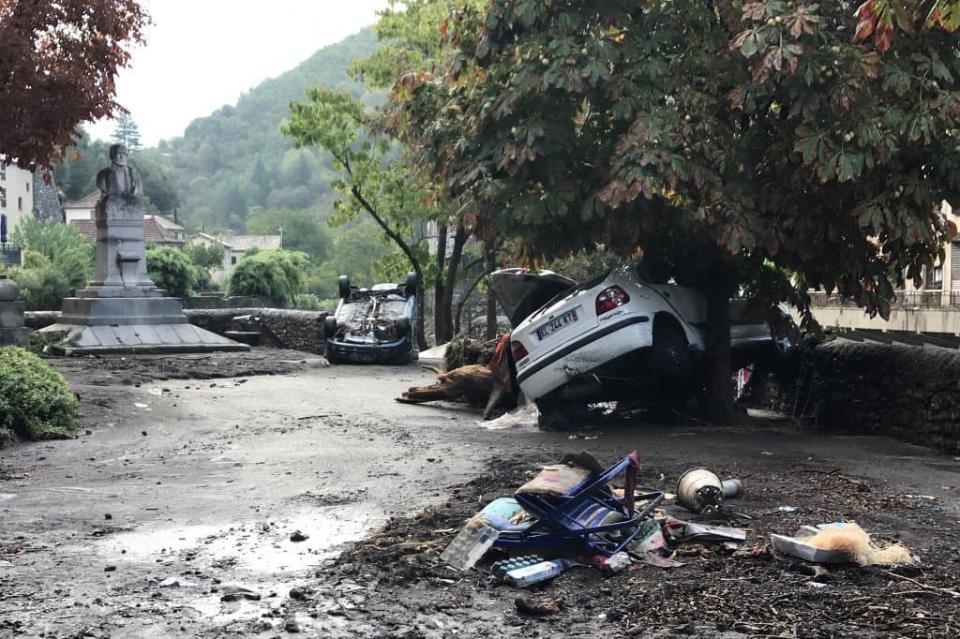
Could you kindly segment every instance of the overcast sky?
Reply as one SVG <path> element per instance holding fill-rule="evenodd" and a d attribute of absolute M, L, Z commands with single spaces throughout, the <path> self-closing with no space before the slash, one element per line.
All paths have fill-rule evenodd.
<path fill-rule="evenodd" d="M 143 145 L 152 147 L 160 140 L 179 136 L 193 119 L 208 115 L 225 104 L 235 103 L 239 96 L 264 80 L 293 68 L 323 46 L 337 42 L 376 21 L 376 11 L 387 6 L 385 0 L 141 0 L 155 22 L 148 31 L 146 45 L 134 51 L 131 66 L 120 73 L 118 80 L 118 101 L 129 110 L 140 129 Z M 96 137 L 108 140 L 113 130 L 112 122 L 101 122 L 87 129 Z"/>

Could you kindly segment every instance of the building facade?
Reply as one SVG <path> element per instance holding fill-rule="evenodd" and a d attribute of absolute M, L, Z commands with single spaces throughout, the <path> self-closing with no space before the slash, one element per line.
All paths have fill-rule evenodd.
<path fill-rule="evenodd" d="M 33 214 L 33 192 L 34 172 L 18 167 L 14 164 L 7 165 L 0 159 L 0 213 L 5 217 L 8 233 L 12 233 L 16 225 L 23 216 Z"/>
<path fill-rule="evenodd" d="M 878 316 L 870 317 L 852 301 L 841 299 L 839 295 L 820 291 L 811 292 L 811 305 L 815 318 L 825 328 L 844 328 L 960 336 L 960 235 L 944 246 L 944 259 L 925 272 L 919 287 L 911 281 L 906 281 L 904 289 L 896 292 L 896 297 L 891 306 L 890 319 L 886 320 Z M 953 211 L 949 204 L 944 203 L 943 214 L 960 229 L 960 218 Z"/>

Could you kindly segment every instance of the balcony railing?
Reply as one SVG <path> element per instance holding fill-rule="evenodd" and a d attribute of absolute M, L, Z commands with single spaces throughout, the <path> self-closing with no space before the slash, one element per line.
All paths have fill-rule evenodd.
<path fill-rule="evenodd" d="M 960 310 L 960 291 L 949 292 L 946 298 L 947 304 L 945 305 L 944 293 L 939 290 L 930 290 L 926 291 L 897 291 L 894 300 L 891 304 L 891 308 L 895 310 L 953 308 Z M 852 299 L 844 299 L 839 294 L 820 292 L 810 292 L 811 302 L 811 308 L 857 308 L 857 304 Z"/>
<path fill-rule="evenodd" d="M 21 250 L 19 246 L 8 242 L 0 245 L 0 264 L 11 266 L 19 266 L 21 261 Z"/>

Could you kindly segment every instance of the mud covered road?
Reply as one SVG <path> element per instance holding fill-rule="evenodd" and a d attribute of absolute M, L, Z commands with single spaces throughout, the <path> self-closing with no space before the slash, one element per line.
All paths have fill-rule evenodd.
<path fill-rule="evenodd" d="M 960 460 L 879 438 L 833 437 L 801 432 L 790 423 L 763 421 L 748 427 L 585 425 L 582 433 L 542 433 L 528 427 L 491 431 L 480 426 L 477 411 L 461 406 L 406 406 L 392 400 L 403 388 L 426 381 L 432 374 L 412 367 L 326 367 L 323 360 L 287 351 L 256 350 L 246 355 L 56 361 L 80 396 L 84 426 L 76 440 L 17 445 L 0 451 L 0 637 L 244 637 L 311 636 L 430 637 L 461 636 L 670 636 L 675 632 L 705 636 L 807 636 L 808 618 L 833 614 L 833 636 L 855 635 L 871 605 L 889 627 L 872 623 L 877 636 L 935 636 L 929 630 L 956 624 L 954 598 L 941 594 L 895 594 L 900 579 L 858 569 L 817 588 L 761 552 L 766 531 L 792 532 L 799 524 L 849 517 L 889 540 L 899 537 L 935 568 L 909 578 L 947 588 L 950 574 L 957 575 Z M 703 551 L 669 575 L 648 567 L 604 580 L 583 571 L 566 574 L 534 595 L 565 599 L 563 612 L 545 620 L 520 617 L 512 604 L 517 593 L 493 582 L 481 568 L 464 579 L 437 566 L 436 557 L 464 516 L 487 501 L 507 493 L 532 470 L 569 452 L 589 450 L 606 464 L 636 448 L 647 462 L 640 481 L 651 488 L 669 488 L 683 468 L 702 464 L 743 478 L 748 491 L 738 505 L 756 553 L 741 563 Z M 754 605 L 768 596 L 775 611 L 800 594 L 801 605 L 793 620 Z M 927 617 L 891 621 L 889 610 L 927 613 Z M 855 599 L 850 610 L 827 606 L 830 597 Z M 744 601 L 724 607 L 726 591 Z M 800 509 L 786 515 L 777 509 L 782 504 Z"/>

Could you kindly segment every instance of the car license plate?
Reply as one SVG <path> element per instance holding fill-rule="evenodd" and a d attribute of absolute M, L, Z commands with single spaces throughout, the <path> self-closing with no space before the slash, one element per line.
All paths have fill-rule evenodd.
<path fill-rule="evenodd" d="M 538 340 L 542 341 L 563 328 L 579 320 L 577 309 L 574 309 L 550 321 L 535 330 Z"/>

